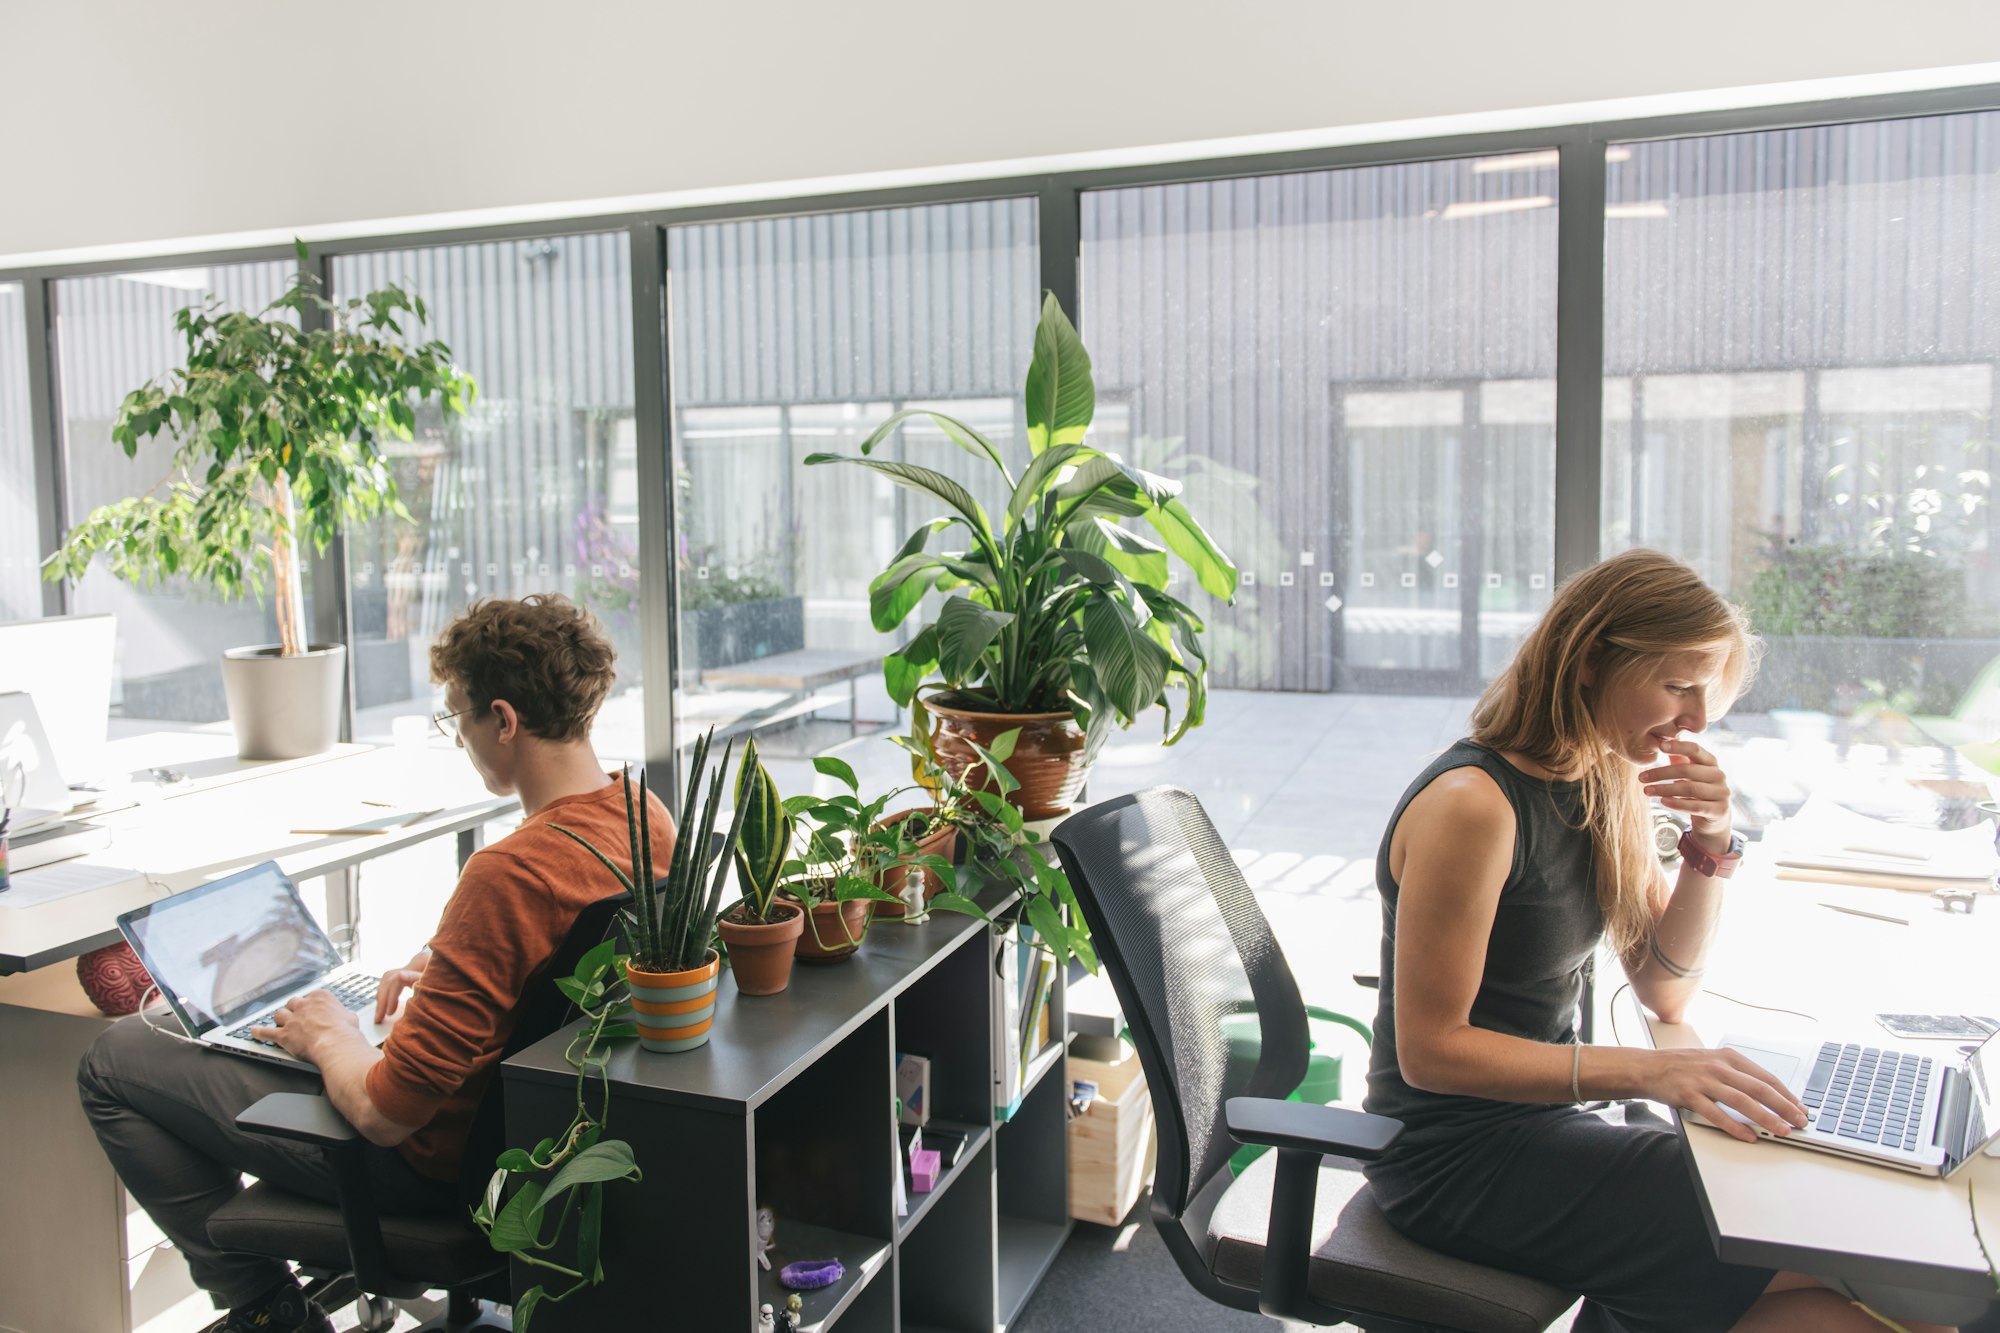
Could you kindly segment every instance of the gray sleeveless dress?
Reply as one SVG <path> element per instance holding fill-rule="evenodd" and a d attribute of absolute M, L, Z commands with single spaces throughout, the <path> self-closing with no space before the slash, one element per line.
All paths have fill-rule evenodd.
<path fill-rule="evenodd" d="M 1576 784 L 1532 779 L 1489 748 L 1466 739 L 1439 756 L 1406 790 L 1383 837 L 1375 866 L 1383 920 L 1379 999 L 1365 1108 L 1404 1121 L 1407 1132 L 1387 1159 L 1366 1169 L 1374 1194 L 1393 1225 L 1422 1244 L 1468 1260 L 1540 1278 L 1589 1297 L 1574 1328 L 1642 1333 L 1723 1333 L 1754 1302 L 1774 1274 L 1716 1260 L 1679 1141 L 1667 1122 L 1641 1104 L 1593 1110 L 1572 1105 L 1520 1104 L 1422 1091 L 1401 1079 L 1396 1057 L 1394 987 L 1398 887 L 1388 867 L 1394 827 L 1415 795 L 1447 770 L 1474 765 L 1493 777 L 1515 810 L 1517 830 L 1512 867 L 1500 895 L 1481 982 L 1469 1016 L 1474 1026 L 1544 1043 L 1572 1044 L 1584 969 L 1602 936 L 1605 922 L 1595 897 L 1591 840 L 1581 824 Z"/>

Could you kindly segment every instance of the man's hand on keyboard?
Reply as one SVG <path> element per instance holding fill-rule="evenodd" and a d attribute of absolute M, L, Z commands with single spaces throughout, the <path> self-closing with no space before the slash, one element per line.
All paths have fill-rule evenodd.
<path fill-rule="evenodd" d="M 358 1016 L 327 990 L 317 990 L 297 997 L 275 1011 L 273 1027 L 252 1029 L 252 1036 L 274 1042 L 296 1057 L 321 1064 L 321 1053 L 335 1043 L 362 1041 Z"/>

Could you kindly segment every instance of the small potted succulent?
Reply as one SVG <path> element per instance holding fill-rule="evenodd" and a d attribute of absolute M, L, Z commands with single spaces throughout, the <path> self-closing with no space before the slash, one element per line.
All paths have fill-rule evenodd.
<path fill-rule="evenodd" d="M 747 743 L 735 792 L 740 834 L 734 851 L 742 899 L 716 923 L 740 994 L 767 995 L 782 992 L 789 983 L 796 942 L 802 935 L 805 917 L 801 905 L 781 899 L 778 892 L 790 849 L 794 823 L 769 774 L 758 759 L 754 739 Z"/>
<path fill-rule="evenodd" d="M 895 790 L 866 803 L 860 799 L 858 778 L 847 762 L 827 755 L 814 759 L 814 769 L 846 786 L 847 792 L 830 797 L 798 796 L 783 801 L 785 812 L 796 821 L 804 836 L 799 856 L 786 861 L 782 869 L 783 890 L 807 909 L 807 925 L 797 941 L 797 957 L 813 961 L 832 961 L 853 955 L 865 938 L 875 904 L 901 902 L 877 883 L 906 851 L 897 823 L 882 820 L 888 802 L 901 792 Z"/>
<path fill-rule="evenodd" d="M 724 844 L 712 846 L 729 755 L 728 747 L 703 796 L 701 789 L 713 729 L 696 743 L 683 810 L 689 817 L 676 840 L 665 876 L 655 880 L 645 780 L 640 781 L 636 806 L 627 769 L 625 799 L 633 872 L 630 876 L 581 835 L 560 825 L 551 826 L 589 850 L 632 896 L 632 907 L 623 915 L 633 949 L 623 966 L 642 1047 L 653 1052 L 677 1052 L 698 1048 L 710 1039 L 719 969 L 719 952 L 710 945 L 721 907 L 730 852 L 736 848 L 747 809 L 740 802 Z"/>

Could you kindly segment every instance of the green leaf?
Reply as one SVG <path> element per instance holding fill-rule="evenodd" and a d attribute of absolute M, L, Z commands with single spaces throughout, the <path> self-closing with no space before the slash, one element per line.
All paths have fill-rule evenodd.
<path fill-rule="evenodd" d="M 826 453 L 815 453 L 804 459 L 807 465 L 842 462 L 876 471 L 902 486 L 941 499 L 959 512 L 971 527 L 977 539 L 991 552 L 995 547 L 995 540 L 990 523 L 980 502 L 963 486 L 944 474 L 917 465 L 893 461 L 851 457 Z"/>
<path fill-rule="evenodd" d="M 1045 296 L 1025 388 L 1027 430 L 1031 453 L 1038 455 L 1052 446 L 1080 443 L 1093 416 L 1095 403 L 1090 360 L 1080 338 L 1052 292 Z"/>
<path fill-rule="evenodd" d="M 907 408 L 895 412 L 876 428 L 860 446 L 862 454 L 869 454 L 907 420 L 920 416 L 928 419 L 958 446 L 976 457 L 983 457 L 1011 481 L 998 447 L 972 427 L 947 415 L 922 408 Z M 816 458 L 808 457 L 807 464 L 813 463 Z"/>
<path fill-rule="evenodd" d="M 875 629 L 886 633 L 896 629 L 937 582 L 946 567 L 935 556 L 916 554 L 901 558 L 873 580 L 869 587 L 870 619 Z"/>
<path fill-rule="evenodd" d="M 966 682 L 975 674 L 981 656 L 1003 628 L 1015 618 L 1012 613 L 993 610 L 965 596 L 953 596 L 946 599 L 936 622 L 939 670 L 947 682 L 955 684 Z"/>
<path fill-rule="evenodd" d="M 572 1157 L 548 1184 L 543 1200 L 544 1206 L 569 1189 L 588 1183 L 638 1177 L 638 1169 L 629 1144 L 622 1140 L 604 1140 Z"/>
<path fill-rule="evenodd" d="M 1143 631 L 1127 607 L 1114 597 L 1092 597 L 1083 610 L 1083 634 L 1092 669 L 1109 700 L 1123 717 L 1132 718 L 1159 700 L 1170 663 L 1166 652 Z"/>
<path fill-rule="evenodd" d="M 526 1181 L 495 1215 L 489 1238 L 490 1247 L 501 1253 L 513 1253 L 537 1246 L 537 1238 L 532 1229 L 538 1217 L 545 1186 L 539 1181 Z"/>
<path fill-rule="evenodd" d="M 537 1284 L 521 1294 L 515 1301 L 512 1307 L 512 1322 L 515 1333 L 529 1333 L 530 1325 L 534 1313 L 547 1294 L 544 1285 Z"/>
<path fill-rule="evenodd" d="M 1024 515 L 1049 487 L 1062 468 L 1085 450 L 1080 444 L 1066 443 L 1045 449 L 1037 454 L 1014 489 L 1008 505 L 1008 521 L 1010 527 L 1019 523 Z"/>
<path fill-rule="evenodd" d="M 1101 540 L 1101 544 L 1089 548 L 1139 585 L 1163 589 L 1168 579 L 1168 554 L 1166 548 L 1142 534 L 1128 529 L 1106 517 L 1100 516 L 1091 519 L 1088 525 L 1079 524 L 1069 527 L 1068 532 L 1072 542 L 1085 527 Z"/>
<path fill-rule="evenodd" d="M 928 904 L 930 908 L 952 912 L 977 918 L 990 924 L 995 924 L 990 915 L 975 902 L 959 894 L 950 892 L 941 892 L 933 897 Z"/>
<path fill-rule="evenodd" d="M 1168 547 L 1192 569 L 1203 588 L 1219 600 L 1233 603 L 1239 575 L 1236 567 L 1178 499 L 1174 499 L 1145 513 L 1145 518 L 1158 531 Z"/>
<path fill-rule="evenodd" d="M 936 625 L 927 625 L 904 647 L 886 656 L 884 660 L 885 685 L 892 697 L 901 706 L 910 706 L 922 681 L 938 665 L 938 634 Z"/>
<path fill-rule="evenodd" d="M 1069 933 L 1052 903 L 1045 897 L 1038 894 L 1028 898 L 1025 905 L 1026 914 L 1039 935 L 1060 951 L 1066 951 Z"/>
<path fill-rule="evenodd" d="M 821 774 L 834 778 L 842 783 L 852 791 L 858 791 L 859 786 L 858 779 L 852 767 L 841 759 L 830 756 L 818 756 L 813 761 L 814 770 Z"/>
<path fill-rule="evenodd" d="M 514 1148 L 502 1152 L 495 1160 L 496 1169 L 508 1172 L 523 1172 L 535 1169 L 535 1164 L 529 1153 L 524 1149 Z"/>
<path fill-rule="evenodd" d="M 606 939 L 585 953 L 579 960 L 574 970 L 574 979 L 592 987 L 605 980 L 606 974 L 612 972 L 617 951 L 617 940 Z"/>
<path fill-rule="evenodd" d="M 987 750 L 993 760 L 1003 763 L 1012 757 L 1023 728 L 1017 726 L 1000 733 L 994 737 Z"/>

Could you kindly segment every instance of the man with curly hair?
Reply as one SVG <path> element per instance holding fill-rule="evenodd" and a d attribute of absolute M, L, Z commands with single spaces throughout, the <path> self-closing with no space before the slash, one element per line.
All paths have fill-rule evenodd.
<path fill-rule="evenodd" d="M 444 1212 L 456 1208 L 468 1130 L 524 1008 L 527 985 L 556 951 L 581 908 L 616 887 L 586 850 L 550 826 L 559 821 L 629 869 L 624 785 L 599 762 L 589 740 L 590 725 L 615 680 L 614 651 L 592 616 L 558 595 L 478 602 L 446 629 L 430 651 L 432 678 L 444 687 L 445 710 L 436 717 L 495 795 L 518 794 L 524 817 L 517 831 L 469 858 L 429 944 L 405 965 L 383 975 L 375 1018 L 395 1025 L 379 1050 L 362 1038 L 356 1017 L 324 990 L 292 1000 L 260 1034 L 318 1067 L 319 1075 L 214 1053 L 157 1035 L 135 1017 L 109 1027 L 80 1064 L 79 1082 L 86 1113 L 127 1188 L 186 1257 L 196 1280 L 227 1313 L 208 1333 L 331 1333 L 328 1321 L 279 1260 L 220 1250 L 207 1237 L 207 1219 L 239 1190 L 242 1172 L 327 1201 L 336 1198 L 331 1170 L 320 1155 L 235 1130 L 234 1116 L 269 1092 L 320 1090 L 370 1143 L 368 1168 L 377 1200 L 386 1212 Z M 655 860 L 669 861 L 675 833 L 665 808 L 648 795 Z"/>

